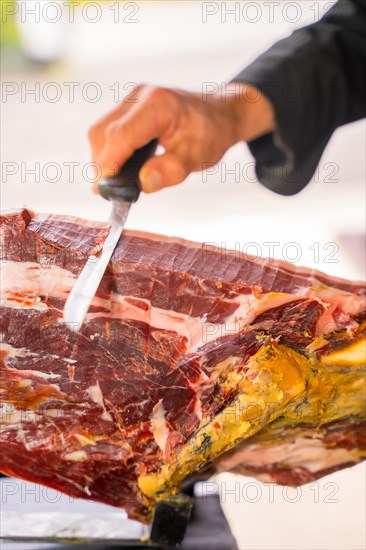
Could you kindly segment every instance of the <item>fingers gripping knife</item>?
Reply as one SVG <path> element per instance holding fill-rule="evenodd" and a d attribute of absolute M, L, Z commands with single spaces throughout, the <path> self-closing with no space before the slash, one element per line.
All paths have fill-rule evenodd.
<path fill-rule="evenodd" d="M 112 201 L 112 211 L 109 221 L 111 225 L 110 231 L 104 243 L 101 254 L 97 256 L 90 256 L 65 303 L 64 312 L 64 321 L 74 330 L 80 329 L 112 255 L 122 233 L 132 203 L 136 202 L 140 193 L 139 171 L 145 162 L 156 152 L 158 140 L 153 140 L 143 147 L 137 150 L 114 177 L 103 179 L 99 186 L 100 193 L 104 198 Z"/>

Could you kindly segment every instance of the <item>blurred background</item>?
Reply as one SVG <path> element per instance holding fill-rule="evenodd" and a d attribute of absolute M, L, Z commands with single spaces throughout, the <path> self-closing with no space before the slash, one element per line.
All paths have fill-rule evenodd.
<path fill-rule="evenodd" d="M 109 214 L 110 205 L 90 192 L 93 173 L 87 136 L 88 128 L 100 117 L 113 108 L 139 83 L 176 87 L 199 92 L 227 81 L 275 41 L 322 16 L 332 3 L 308 1 L 288 2 L 233 2 L 169 1 L 112 2 L 3 0 L 1 4 L 1 70 L 2 88 L 1 111 L 1 208 L 5 210 L 25 206 L 32 209 L 106 220 Z M 190 176 L 184 184 L 140 199 L 128 218 L 128 227 L 208 242 L 265 256 L 274 251 L 274 256 L 347 278 L 363 278 L 365 274 L 365 122 L 361 121 L 338 129 L 327 147 L 313 180 L 302 193 L 294 197 L 280 197 L 265 189 L 255 180 L 253 160 L 244 144 L 232 148 L 215 170 Z M 314 487 L 305 486 L 300 493 L 284 492 L 278 486 L 272 494 L 268 486 L 255 482 L 259 492 L 253 492 L 252 479 L 220 475 L 216 481 L 223 494 L 222 505 L 241 549 L 362 549 L 365 544 L 365 468 L 361 465 L 320 480 Z"/>

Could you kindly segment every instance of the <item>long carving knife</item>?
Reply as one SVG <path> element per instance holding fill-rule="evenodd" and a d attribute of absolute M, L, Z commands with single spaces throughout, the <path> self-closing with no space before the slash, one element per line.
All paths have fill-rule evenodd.
<path fill-rule="evenodd" d="M 142 148 L 137 150 L 114 177 L 103 179 L 98 187 L 101 195 L 112 202 L 112 212 L 109 220 L 110 230 L 99 256 L 91 255 L 73 287 L 65 303 L 63 315 L 64 322 L 68 324 L 71 329 L 76 331 L 80 329 L 98 288 L 108 264 L 121 235 L 132 204 L 137 201 L 140 191 L 139 171 L 143 165 L 155 152 L 158 144 L 157 140 L 153 140 Z"/>

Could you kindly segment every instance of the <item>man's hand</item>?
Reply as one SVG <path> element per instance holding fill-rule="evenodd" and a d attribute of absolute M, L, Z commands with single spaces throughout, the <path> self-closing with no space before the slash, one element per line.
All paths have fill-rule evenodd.
<path fill-rule="evenodd" d="M 162 155 L 154 157 L 147 161 L 141 170 L 140 175 L 143 191 L 151 192 L 180 183 L 192 172 L 200 171 L 209 165 L 217 163 L 231 146 L 240 141 L 249 141 L 274 129 L 274 115 L 270 102 L 253 87 L 237 83 L 235 95 L 209 95 L 204 98 L 201 94 L 172 89 L 140 86 L 115 109 L 91 128 L 89 134 L 94 161 L 101 167 L 103 176 L 110 176 L 114 174 L 117 166 L 123 165 L 133 152 L 154 138 L 158 138 L 165 151 Z"/>

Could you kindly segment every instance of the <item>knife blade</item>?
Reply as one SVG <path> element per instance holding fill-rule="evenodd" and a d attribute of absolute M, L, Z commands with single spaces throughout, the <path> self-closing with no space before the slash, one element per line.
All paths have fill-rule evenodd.
<path fill-rule="evenodd" d="M 109 220 L 111 227 L 102 249 L 101 255 L 98 257 L 94 255 L 89 256 L 87 262 L 72 289 L 66 301 L 64 308 L 64 322 L 68 324 L 72 330 L 79 330 L 82 324 L 109 262 L 121 235 L 131 207 L 131 203 L 113 201 L 112 213 Z"/>
<path fill-rule="evenodd" d="M 114 177 L 102 179 L 98 189 L 102 197 L 112 201 L 112 212 L 109 219 L 110 229 L 99 256 L 90 255 L 82 271 L 72 289 L 65 303 L 63 314 L 63 321 L 74 331 L 80 330 L 87 313 L 117 244 L 120 238 L 132 204 L 138 200 L 140 192 L 139 172 L 144 163 L 156 152 L 158 141 L 154 140 L 137 150 Z"/>

